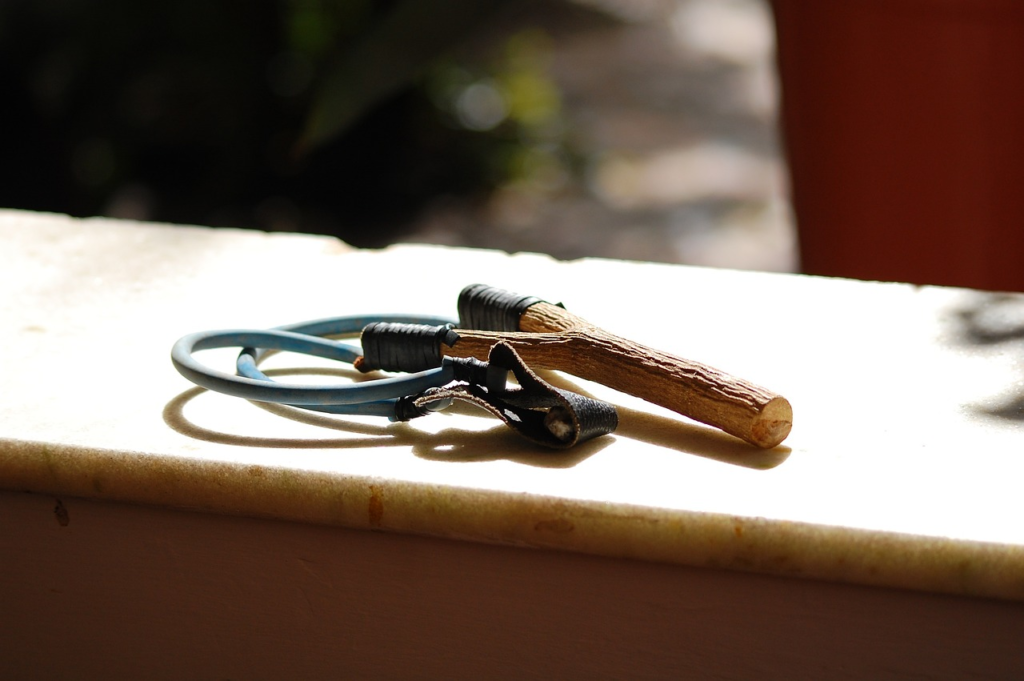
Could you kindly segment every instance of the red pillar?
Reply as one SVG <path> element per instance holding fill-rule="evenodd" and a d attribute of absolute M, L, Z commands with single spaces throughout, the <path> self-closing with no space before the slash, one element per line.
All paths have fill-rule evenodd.
<path fill-rule="evenodd" d="M 777 26 L 783 127 L 804 271 L 816 274 L 1024 291 L 1024 3 L 1019 0 L 772 0 Z"/>

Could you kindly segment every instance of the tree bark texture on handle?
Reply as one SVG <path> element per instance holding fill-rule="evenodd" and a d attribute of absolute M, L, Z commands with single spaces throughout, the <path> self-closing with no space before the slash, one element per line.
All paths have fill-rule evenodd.
<path fill-rule="evenodd" d="M 792 427 L 792 407 L 786 398 L 747 381 L 698 362 L 677 357 L 616 336 L 555 305 L 541 301 L 532 303 L 520 313 L 517 332 L 458 329 L 459 340 L 443 353 L 449 356 L 486 358 L 490 347 L 499 341 L 508 342 L 530 366 L 563 371 L 581 378 L 599 383 L 666 408 L 700 422 L 713 426 L 761 448 L 774 448 L 787 437 Z"/>

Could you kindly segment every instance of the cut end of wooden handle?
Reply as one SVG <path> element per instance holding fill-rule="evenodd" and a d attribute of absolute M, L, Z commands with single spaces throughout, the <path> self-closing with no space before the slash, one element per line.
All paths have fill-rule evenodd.
<path fill-rule="evenodd" d="M 776 396 L 768 402 L 751 424 L 749 441 L 753 444 L 766 449 L 772 448 L 780 444 L 789 434 L 792 428 L 793 414 L 792 407 L 788 400 L 780 396 Z"/>

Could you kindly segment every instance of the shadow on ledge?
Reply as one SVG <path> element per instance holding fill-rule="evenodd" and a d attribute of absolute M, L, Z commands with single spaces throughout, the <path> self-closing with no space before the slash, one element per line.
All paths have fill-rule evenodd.
<path fill-rule="evenodd" d="M 952 315 L 955 325 L 955 337 L 960 344 L 977 347 L 1004 346 L 1017 352 L 1019 361 L 1024 361 L 1024 295 L 1004 293 L 989 293 L 977 292 L 968 304 L 954 311 Z M 1024 422 L 1024 390 L 1019 386 L 1024 385 L 1024 376 L 1018 375 L 1008 382 L 1015 387 L 997 406 L 973 406 L 972 410 L 978 414 L 1006 421 Z"/>
<path fill-rule="evenodd" d="M 189 421 L 184 414 L 186 404 L 207 390 L 197 387 L 182 393 L 168 402 L 163 411 L 163 419 L 170 428 L 186 436 L 204 441 L 237 446 L 306 449 L 352 449 L 368 447 L 409 447 L 416 456 L 427 460 L 470 463 L 503 460 L 542 468 L 572 468 L 608 446 L 619 436 L 729 464 L 757 470 L 767 470 L 782 464 L 792 451 L 784 446 L 763 450 L 712 428 L 616 405 L 620 424 L 611 436 L 594 439 L 567 450 L 549 450 L 526 441 L 484 411 L 468 405 L 458 404 L 426 418 L 445 418 L 447 413 L 482 417 L 495 422 L 494 426 L 483 431 L 449 428 L 432 433 L 417 429 L 406 423 L 384 422 L 378 425 L 336 415 L 330 415 L 279 404 L 250 402 L 255 407 L 280 417 L 330 430 L 348 433 L 346 438 L 267 438 L 213 430 Z M 268 370 L 267 375 L 335 375 L 352 379 L 356 372 L 333 369 Z M 561 387 L 586 396 L 586 392 L 560 375 L 547 372 L 546 380 Z M 368 375 L 358 374 L 355 380 L 366 380 Z"/>
<path fill-rule="evenodd" d="M 432 460 L 458 462 L 473 462 L 507 460 L 527 465 L 550 468 L 571 468 L 611 443 L 611 438 L 598 438 L 564 451 L 546 450 L 519 437 L 495 418 L 494 427 L 479 431 L 449 428 L 432 433 L 413 428 L 407 423 L 385 422 L 378 426 L 346 417 L 323 414 L 285 405 L 251 402 L 255 407 L 280 417 L 330 430 L 344 432 L 350 436 L 333 438 L 278 438 L 258 437 L 215 430 L 193 423 L 184 416 L 186 404 L 207 390 L 194 387 L 172 399 L 163 409 L 163 420 L 173 430 L 194 439 L 228 445 L 252 447 L 302 449 L 355 449 L 369 447 L 408 447 L 419 457 Z M 445 418 L 441 412 L 429 418 Z"/>

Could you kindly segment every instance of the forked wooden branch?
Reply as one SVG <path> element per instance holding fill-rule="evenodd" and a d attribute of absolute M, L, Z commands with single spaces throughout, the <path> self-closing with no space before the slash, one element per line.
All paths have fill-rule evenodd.
<path fill-rule="evenodd" d="M 593 381 L 645 400 L 721 430 L 762 448 L 775 447 L 787 437 L 792 427 L 792 407 L 786 398 L 746 381 L 700 363 L 680 358 L 616 336 L 555 305 L 538 301 L 523 312 L 519 321 L 519 332 L 495 332 L 458 329 L 459 340 L 443 353 L 450 356 L 486 359 L 490 348 L 500 340 L 511 344 L 525 361 L 535 367 L 559 370 L 587 380 Z"/>

